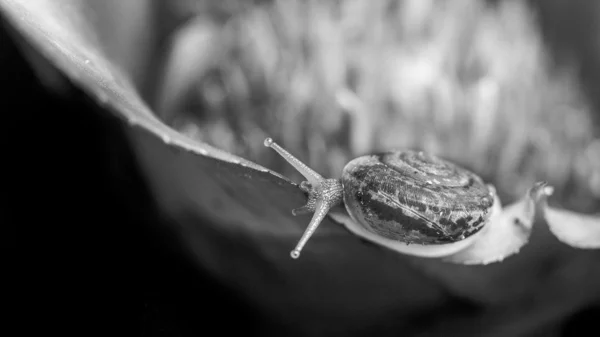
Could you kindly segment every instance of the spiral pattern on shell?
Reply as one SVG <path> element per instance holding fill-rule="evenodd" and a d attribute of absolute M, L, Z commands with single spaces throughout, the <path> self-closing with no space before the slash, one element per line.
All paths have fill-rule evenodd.
<path fill-rule="evenodd" d="M 494 200 L 490 190 L 477 175 L 448 161 L 426 153 L 413 151 L 390 152 L 356 158 L 347 164 L 343 171 L 342 182 L 344 189 L 344 203 L 354 221 L 362 223 L 367 230 L 387 238 L 408 243 L 431 244 L 440 244 L 456 242 L 466 238 L 478 232 L 488 220 Z"/>

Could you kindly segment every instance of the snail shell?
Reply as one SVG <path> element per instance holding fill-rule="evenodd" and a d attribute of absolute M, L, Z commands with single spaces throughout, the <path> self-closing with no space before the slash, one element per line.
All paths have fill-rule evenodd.
<path fill-rule="evenodd" d="M 463 240 L 478 232 L 490 217 L 493 201 L 489 189 L 478 176 L 469 171 L 437 157 L 422 152 L 404 151 L 359 157 L 349 162 L 343 170 L 342 179 L 345 206 L 352 219 L 363 226 L 366 230 L 386 238 L 407 243 L 428 244 L 444 244 Z"/>
<path fill-rule="evenodd" d="M 300 184 L 300 188 L 308 194 L 308 201 L 306 205 L 292 211 L 294 215 L 313 213 L 313 218 L 290 256 L 298 258 L 302 249 L 330 209 L 343 201 L 347 211 L 354 222 L 352 231 L 388 247 L 393 246 L 397 250 L 421 256 L 437 256 L 464 248 L 483 227 L 489 219 L 494 201 L 493 193 L 478 176 L 471 172 L 433 155 L 412 151 L 399 151 L 359 157 L 349 162 L 343 170 L 341 179 L 325 179 L 267 137 L 264 146 L 271 147 L 306 177 L 307 181 Z M 413 244 L 410 248 L 398 247 L 398 243 Z"/>

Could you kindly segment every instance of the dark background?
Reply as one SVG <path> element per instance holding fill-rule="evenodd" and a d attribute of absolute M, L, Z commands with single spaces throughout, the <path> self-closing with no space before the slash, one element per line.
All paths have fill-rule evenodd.
<path fill-rule="evenodd" d="M 19 323 L 19 332 L 35 330 L 83 336 L 94 334 L 156 336 L 197 336 L 202 335 L 242 333 L 247 336 L 257 335 L 268 321 L 257 315 L 251 307 L 201 271 L 179 250 L 174 238 L 164 231 L 129 147 L 120 128 L 121 124 L 65 79 L 67 91 L 60 94 L 49 90 L 40 83 L 0 21 L 0 58 L 2 89 L 2 148 L 5 154 L 4 167 L 5 226 L 16 230 L 18 240 L 8 249 L 13 252 L 9 257 L 16 267 L 14 272 L 15 308 L 23 308 L 24 323 Z M 574 314 L 564 328 L 564 336 L 594 335 L 599 329 L 592 323 L 600 317 L 600 307 L 594 307 Z"/>
<path fill-rule="evenodd" d="M 16 229 L 18 239 L 14 248 L 16 279 L 15 288 L 20 289 L 15 305 L 24 310 L 25 324 L 18 326 L 24 331 L 37 330 L 82 336 L 98 333 L 113 335 L 164 336 L 197 336 L 217 329 L 223 333 L 245 331 L 246 335 L 254 335 L 256 319 L 247 306 L 216 282 L 200 272 L 183 253 L 168 232 L 163 230 L 149 195 L 118 121 L 100 108 L 82 92 L 67 82 L 66 93 L 61 94 L 50 91 L 39 82 L 4 25 L 0 23 L 0 59 L 2 91 L 2 147 L 5 155 L 2 166 L 8 170 L 3 182 L 7 221 L 2 221 L 5 226 Z M 237 323 L 223 325 L 219 321 L 223 318 Z"/>

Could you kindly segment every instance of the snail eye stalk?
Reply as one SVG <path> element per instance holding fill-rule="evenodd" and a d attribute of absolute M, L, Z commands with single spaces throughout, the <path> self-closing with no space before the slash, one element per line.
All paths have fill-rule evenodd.
<path fill-rule="evenodd" d="M 343 188 L 341 182 L 337 179 L 326 179 L 310 168 L 276 143 L 270 137 L 264 140 L 264 145 L 273 149 L 305 177 L 308 181 L 300 183 L 300 188 L 309 194 L 307 204 L 291 211 L 294 216 L 304 214 L 314 213 L 308 226 L 294 249 L 290 253 L 292 258 L 297 259 L 300 255 L 301 251 L 318 227 L 331 208 L 341 203 L 343 192 Z"/>
<path fill-rule="evenodd" d="M 272 138 L 265 138 L 264 145 L 273 149 L 290 164 L 300 173 L 302 174 L 313 187 L 321 183 L 325 179 L 320 175 L 290 153 L 274 142 Z"/>

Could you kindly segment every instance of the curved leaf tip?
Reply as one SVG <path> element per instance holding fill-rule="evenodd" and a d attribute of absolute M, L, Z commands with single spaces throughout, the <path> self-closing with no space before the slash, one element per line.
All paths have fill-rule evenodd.
<path fill-rule="evenodd" d="M 600 249 L 600 214 L 590 215 L 592 214 L 582 214 L 549 206 L 547 202 L 548 197 L 552 195 L 553 189 L 547 189 L 544 198 L 541 199 L 541 208 L 545 219 L 552 233 L 562 242 L 575 248 L 586 249 Z"/>

